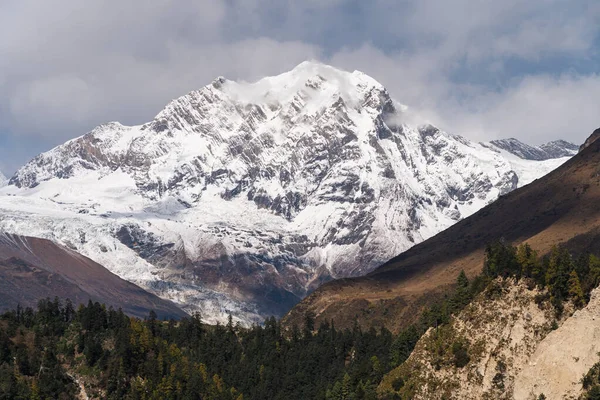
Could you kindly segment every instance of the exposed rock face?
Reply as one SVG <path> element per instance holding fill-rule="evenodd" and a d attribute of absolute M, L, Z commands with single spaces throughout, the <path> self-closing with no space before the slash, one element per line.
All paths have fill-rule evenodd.
<path fill-rule="evenodd" d="M 559 140 L 546 143 L 537 147 L 528 145 L 514 138 L 507 139 L 494 140 L 489 143 L 499 148 L 526 160 L 536 160 L 541 161 L 556 158 L 571 156 L 577 154 L 579 147 L 576 145 L 563 140 Z"/>
<path fill-rule="evenodd" d="M 541 342 L 515 379 L 514 396 L 516 400 L 522 400 L 537 399 L 532 395 L 543 392 L 547 399 L 578 398 L 582 390 L 581 380 L 594 364 L 600 361 L 600 289 L 595 289 L 591 294 L 590 303 L 583 309 L 577 311 L 556 330 L 549 333 Z"/>
<path fill-rule="evenodd" d="M 592 134 L 581 146 L 579 150 L 580 151 L 588 147 L 593 143 L 599 138 L 600 138 L 600 128 L 598 129 L 596 129 Z"/>
<path fill-rule="evenodd" d="M 548 157 L 548 159 L 553 158 L 557 158 L 567 156 L 572 156 L 576 154 L 579 150 L 579 146 L 569 142 L 562 140 L 556 140 L 543 144 L 539 146 L 542 150 L 544 150 Z"/>
<path fill-rule="evenodd" d="M 398 393 L 416 399 L 475 399 L 537 400 L 542 393 L 548 400 L 577 399 L 582 391 L 581 379 L 600 358 L 598 339 L 600 335 L 600 289 L 594 289 L 588 306 L 573 313 L 573 307 L 568 304 L 561 320 L 556 320 L 553 308 L 538 289 L 529 289 L 524 281 L 517 283 L 513 279 L 505 281 L 497 280 L 494 285 L 476 298 L 473 303 L 452 319 L 451 325 L 436 329 L 430 329 L 419 341 L 414 351 L 406 362 L 386 376 L 379 388 L 380 394 Z M 453 364 L 451 346 L 457 342 L 467 343 L 469 362 L 460 368 Z M 399 382 L 403 382 L 404 387 L 400 388 Z"/>
<path fill-rule="evenodd" d="M 281 315 L 326 279 L 366 274 L 393 256 L 426 239 L 514 189 L 532 181 L 564 162 L 567 157 L 542 161 L 525 160 L 444 132 L 420 121 L 404 123 L 416 118 L 375 80 L 357 71 L 351 73 L 314 63 L 303 63 L 292 71 L 250 84 L 217 79 L 212 84 L 172 101 L 150 123 L 132 127 L 110 122 L 35 158 L 12 177 L 10 186 L 0 191 L 0 229 L 48 238 L 68 245 L 108 267 L 113 272 L 181 305 L 188 311 L 202 310 L 207 321 L 225 320 L 228 312 L 246 323 L 260 321 L 267 315 Z"/>

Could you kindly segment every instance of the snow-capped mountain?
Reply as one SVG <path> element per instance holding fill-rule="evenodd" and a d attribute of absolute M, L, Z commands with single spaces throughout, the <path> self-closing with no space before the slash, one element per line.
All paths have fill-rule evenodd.
<path fill-rule="evenodd" d="M 8 184 L 8 180 L 2 172 L 0 170 L 0 188 L 6 186 Z"/>
<path fill-rule="evenodd" d="M 563 140 L 552 141 L 538 146 L 530 146 L 514 138 L 507 139 L 495 140 L 488 143 L 502 150 L 504 150 L 525 160 L 536 160 L 540 161 L 564 157 L 571 157 L 577 153 L 580 147 L 576 145 Z"/>
<path fill-rule="evenodd" d="M 208 321 L 223 320 L 228 312 L 244 322 L 258 321 L 271 314 L 280 315 L 324 280 L 367 273 L 391 257 L 437 233 L 504 194 L 539 177 L 563 163 L 568 157 L 540 161 L 521 158 L 495 145 L 474 143 L 426 124 L 404 106 L 393 100 L 383 86 L 362 72 L 348 72 L 307 61 L 291 71 L 253 83 L 233 82 L 220 77 L 209 85 L 172 101 L 150 122 L 137 126 L 125 126 L 113 121 L 37 157 L 20 169 L 0 193 L 0 230 L 49 238 L 70 246 L 121 276 L 181 305 L 187 311 L 201 310 Z"/>

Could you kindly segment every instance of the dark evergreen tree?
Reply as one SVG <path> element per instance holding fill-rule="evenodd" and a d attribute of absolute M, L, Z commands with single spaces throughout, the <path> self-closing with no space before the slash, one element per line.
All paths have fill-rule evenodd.
<path fill-rule="evenodd" d="M 362 399 L 375 400 L 378 383 L 390 370 L 406 361 L 422 334 L 432 327 L 442 328 L 493 280 L 499 277 L 524 279 L 547 290 L 558 308 L 566 300 L 572 300 L 577 307 L 582 307 L 600 276 L 600 261 L 594 256 L 582 255 L 575 262 L 567 250 L 556 248 L 542 262 L 535 251 L 526 245 L 516 248 L 500 241 L 487 247 L 484 274 L 468 279 L 463 270 L 458 276 L 454 289 L 422 311 L 418 321 L 395 335 L 384 329 L 362 330 L 357 320 L 352 329 L 339 329 L 329 320 L 316 327 L 314 315 L 307 314 L 303 326 L 285 330 L 275 318 L 268 318 L 263 324 L 241 329 L 230 316 L 226 325 L 204 325 L 199 314 L 177 321 L 160 321 L 153 312 L 144 320 L 128 317 L 122 312 L 91 301 L 75 309 L 69 301 L 43 299 L 36 310 L 19 307 L 0 316 L 0 398 L 47 399 L 73 398 L 79 388 L 70 374 L 86 374 L 86 383 L 109 399 L 193 399 L 202 398 L 236 400 L 269 399 Z M 458 340 L 444 347 L 451 352 L 451 363 L 457 368 L 463 368 L 470 362 L 469 343 Z M 592 399 L 599 390 L 598 371 L 592 371 L 584 380 L 587 396 Z M 400 377 L 392 384 L 395 390 L 403 390 L 406 381 Z"/>

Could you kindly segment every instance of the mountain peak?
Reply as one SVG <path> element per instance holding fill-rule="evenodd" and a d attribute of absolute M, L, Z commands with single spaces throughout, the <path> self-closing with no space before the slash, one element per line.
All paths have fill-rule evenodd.
<path fill-rule="evenodd" d="M 351 103 L 358 98 L 362 98 L 364 94 L 374 89 L 385 91 L 384 87 L 373 78 L 359 71 L 349 72 L 329 65 L 314 61 L 304 61 L 291 70 L 275 76 L 267 77 L 251 83 L 241 81 L 237 82 L 229 82 L 223 89 L 235 98 L 250 99 L 260 102 L 260 100 L 281 101 L 299 95 L 303 97 L 320 98 L 322 102 L 328 98 L 341 97 L 346 101 Z"/>
<path fill-rule="evenodd" d="M 287 72 L 282 73 L 284 74 L 288 73 L 295 74 L 311 74 L 313 75 L 322 73 L 327 74 L 350 75 L 354 73 L 359 74 L 363 74 L 359 71 L 351 72 L 319 61 L 312 59 L 314 60 L 306 60 L 302 62 Z"/>
<path fill-rule="evenodd" d="M 342 70 L 314 59 L 313 59 L 303 61 L 289 71 L 292 72 L 296 72 L 308 70 L 315 71 L 315 70 L 328 69 L 334 70 L 342 72 Z"/>
<path fill-rule="evenodd" d="M 460 137 L 447 134 L 417 118 L 409 123 L 400 116 L 403 110 L 379 82 L 360 72 L 347 72 L 315 62 L 306 62 L 283 74 L 249 83 L 218 78 L 208 85 L 171 101 L 153 120 L 141 126 L 126 126 L 116 123 L 105 124 L 42 155 L 21 168 L 2 192 L 15 196 L 0 196 L 0 228 L 54 238 L 111 268 L 113 272 L 158 294 L 178 301 L 189 312 L 199 308 L 214 321 L 230 312 L 248 322 L 262 320 L 265 315 L 281 314 L 324 280 L 367 273 L 394 255 L 435 234 L 502 195 L 529 182 L 566 160 L 558 159 L 543 163 L 519 160 Z"/>

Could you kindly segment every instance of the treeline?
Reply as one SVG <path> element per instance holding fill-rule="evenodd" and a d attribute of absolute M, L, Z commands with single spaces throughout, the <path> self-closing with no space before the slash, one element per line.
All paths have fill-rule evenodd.
<path fill-rule="evenodd" d="M 341 398 L 375 399 L 375 386 L 389 367 L 389 350 L 394 337 L 388 330 L 338 330 L 331 324 L 323 324 L 316 329 L 312 317 L 307 317 L 304 326 L 284 333 L 279 322 L 271 317 L 263 325 L 245 329 L 233 324 L 211 326 L 203 324 L 198 315 L 178 321 L 159 321 L 153 312 L 144 320 L 128 317 L 123 312 L 92 302 L 75 310 L 70 302 L 63 304 L 57 299 L 39 301 L 38 310 L 27 308 L 4 313 L 0 318 L 0 399 L 72 399 L 79 393 L 79 382 L 83 383 L 90 397 L 108 399 L 326 399 L 339 391 Z M 341 383 L 339 388 L 334 384 L 338 379 Z"/>
<path fill-rule="evenodd" d="M 482 274 L 469 281 L 463 271 L 459 274 L 454 290 L 424 310 L 418 321 L 395 336 L 385 328 L 362 331 L 356 323 L 353 329 L 338 329 L 330 322 L 316 326 L 312 315 L 306 316 L 303 326 L 285 330 L 275 318 L 268 318 L 262 326 L 242 328 L 229 320 L 229 324 L 212 326 L 203 324 L 199 315 L 177 321 L 159 321 L 153 312 L 144 320 L 128 317 L 121 311 L 91 302 L 76 309 L 69 301 L 62 303 L 57 299 L 40 301 L 37 310 L 17 308 L 0 316 L 0 399 L 68 399 L 76 397 L 82 384 L 90 397 L 108 399 L 214 399 L 219 400 L 278 399 L 369 400 L 377 398 L 376 389 L 384 375 L 407 359 L 420 337 L 427 329 L 448 323 L 452 315 L 460 311 L 497 276 L 527 277 L 535 284 L 545 287 L 560 311 L 563 301 L 570 299 L 582 306 L 600 277 L 600 260 L 592 256 L 581 257 L 575 262 L 565 250 L 554 249 L 548 257 L 541 258 L 527 244 L 517 248 L 499 243 L 488 246 Z M 459 367 L 468 363 L 468 351 L 457 345 L 453 350 L 455 366 Z"/>
<path fill-rule="evenodd" d="M 333 323 L 323 323 L 317 328 L 311 315 L 306 316 L 303 326 L 286 331 L 275 318 L 268 318 L 263 325 L 246 329 L 233 324 L 211 326 L 203 324 L 199 315 L 177 321 L 159 321 L 153 312 L 144 320 L 128 317 L 123 312 L 92 302 L 75 310 L 70 302 L 62 303 L 57 299 L 40 301 L 37 310 L 20 308 L 3 314 L 0 318 L 0 399 L 68 399 L 76 397 L 81 382 L 90 397 L 112 399 L 277 399 L 376 400 L 376 388 L 385 374 L 407 358 L 422 333 L 430 326 L 440 324 L 469 302 L 474 292 L 465 275 L 460 273 L 456 292 L 425 311 L 420 321 L 395 336 L 385 328 L 362 331 L 357 323 L 353 329 L 336 329 Z"/>
<path fill-rule="evenodd" d="M 554 246 L 547 256 L 542 257 L 526 243 L 516 247 L 508 245 L 503 242 L 498 242 L 486 247 L 486 256 L 482 275 L 492 278 L 499 276 L 505 277 L 528 278 L 531 283 L 547 290 L 547 294 L 559 315 L 563 310 L 563 303 L 568 300 L 572 301 L 577 308 L 583 307 L 589 300 L 590 291 L 600 284 L 600 259 L 592 254 L 584 254 L 574 259 L 567 249 Z"/>

